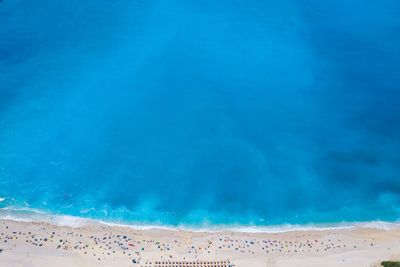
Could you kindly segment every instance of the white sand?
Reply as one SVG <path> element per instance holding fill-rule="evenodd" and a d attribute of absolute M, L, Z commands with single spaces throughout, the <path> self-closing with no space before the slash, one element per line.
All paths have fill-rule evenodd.
<path fill-rule="evenodd" d="M 0 266 L 58 266 L 153 266 L 154 260 L 229 260 L 233 264 L 240 267 L 279 266 L 376 266 L 383 260 L 400 260 L 400 229 L 387 230 L 357 227 L 349 229 L 294 231 L 278 233 L 256 233 L 218 232 L 214 233 L 165 230 L 160 229 L 136 230 L 127 227 L 109 226 L 98 224 L 92 224 L 77 228 L 34 222 L 18 222 L 7 220 L 0 220 L 0 255 Z"/>

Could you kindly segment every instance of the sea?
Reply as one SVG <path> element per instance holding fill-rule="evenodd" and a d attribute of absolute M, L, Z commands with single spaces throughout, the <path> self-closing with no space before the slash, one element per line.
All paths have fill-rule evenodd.
<path fill-rule="evenodd" d="M 284 226 L 289 229 L 371 222 L 398 223 L 400 218 L 400 2 L 396 0 L 304 0 L 67 0 L 1 0 L 0 5 L 0 218 L 25 218 L 38 215 L 101 221 L 106 223 L 148 227 L 181 227 L 189 229 L 263 229 Z"/>

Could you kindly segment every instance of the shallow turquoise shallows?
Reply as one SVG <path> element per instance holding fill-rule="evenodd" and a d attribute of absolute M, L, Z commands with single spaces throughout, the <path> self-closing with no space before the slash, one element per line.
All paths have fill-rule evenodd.
<path fill-rule="evenodd" d="M 400 217 L 400 5 L 398 0 L 312 0 L 308 1 L 286 0 L 97 0 L 41 1 L 3 0 L 0 4 L 0 210 L 19 210 L 85 217 L 110 222 L 194 227 L 226 225 L 262 226 L 286 224 L 329 223 L 364 221 L 397 221 Z"/>

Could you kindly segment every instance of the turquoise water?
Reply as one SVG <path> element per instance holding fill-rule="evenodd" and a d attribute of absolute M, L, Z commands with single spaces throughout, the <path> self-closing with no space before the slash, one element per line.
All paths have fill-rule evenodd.
<path fill-rule="evenodd" d="M 0 7 L 0 208 L 37 210 L 52 214 L 65 214 L 109 221 L 142 224 L 202 226 L 227 224 L 258 225 L 325 223 L 379 220 L 396 222 L 400 217 L 400 6 L 398 0 L 308 1 L 241 1 L 125 0 L 49 1 L 2 0 Z"/>

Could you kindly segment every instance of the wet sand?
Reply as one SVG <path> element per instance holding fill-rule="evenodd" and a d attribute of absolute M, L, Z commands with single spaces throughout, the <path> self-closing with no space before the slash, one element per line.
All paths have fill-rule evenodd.
<path fill-rule="evenodd" d="M 193 261 L 228 260 L 232 266 L 244 267 L 273 266 L 376 266 L 383 260 L 400 260 L 400 229 L 386 230 L 356 227 L 348 229 L 293 231 L 278 233 L 246 233 L 226 231 L 222 232 L 197 232 L 159 229 L 137 230 L 129 227 L 111 226 L 95 223 L 76 228 L 40 222 L 19 222 L 8 220 L 0 220 L 0 266 L 119 266 L 153 266 L 156 261 Z"/>

